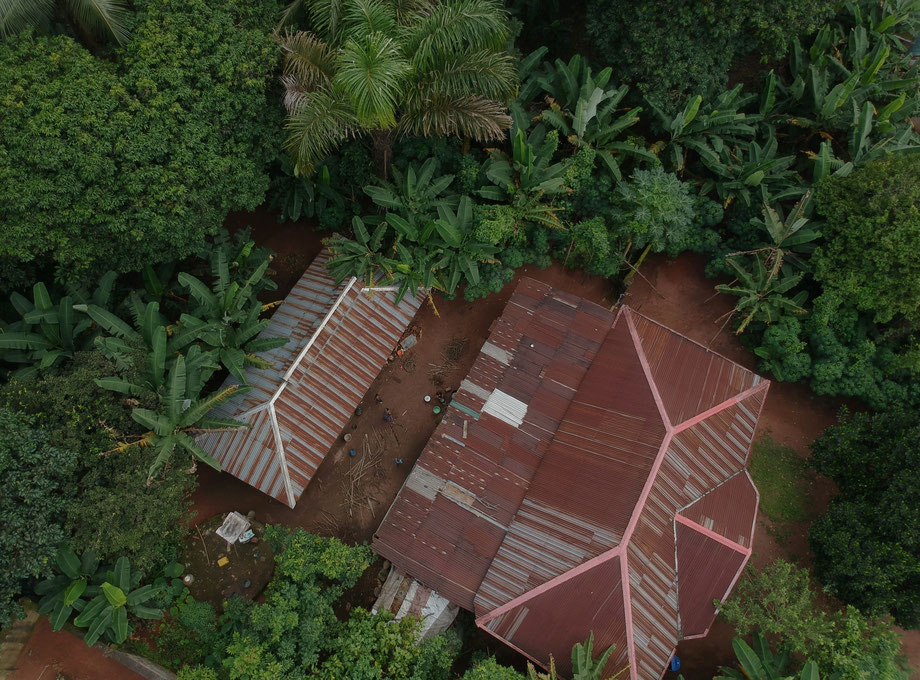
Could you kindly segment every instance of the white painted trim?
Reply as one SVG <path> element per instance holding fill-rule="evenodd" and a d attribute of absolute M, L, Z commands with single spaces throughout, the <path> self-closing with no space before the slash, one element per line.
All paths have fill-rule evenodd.
<path fill-rule="evenodd" d="M 289 474 L 286 458 L 274 407 L 272 404 L 268 407 L 276 448 L 276 454 L 284 483 L 288 506 L 293 509 L 296 503 L 294 496 Z"/>
<path fill-rule="evenodd" d="M 352 277 L 348 284 L 339 296 L 298 356 L 283 377 L 283 382 L 271 399 L 271 403 L 273 403 L 286 386 L 287 382 L 293 373 L 300 364 L 318 337 L 338 308 L 356 282 L 356 277 Z"/>

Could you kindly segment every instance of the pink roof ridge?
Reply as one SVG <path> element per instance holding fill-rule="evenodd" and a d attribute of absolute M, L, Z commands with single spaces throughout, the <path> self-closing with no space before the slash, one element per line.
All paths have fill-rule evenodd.
<path fill-rule="evenodd" d="M 576 446 L 591 447 L 591 440 L 604 435 L 603 427 L 614 427 L 603 409 L 624 409 L 628 413 L 634 401 L 605 401 L 602 394 L 606 387 L 603 383 L 603 377 L 608 369 L 623 376 L 619 379 L 643 381 L 651 394 L 651 398 L 645 397 L 649 413 L 656 411 L 664 432 L 647 441 L 649 447 L 657 445 L 657 451 L 650 447 L 648 461 L 637 468 L 643 476 L 635 477 L 636 491 L 641 487 L 637 501 L 632 507 L 624 506 L 623 521 L 626 527 L 616 545 L 605 549 L 604 541 L 592 545 L 603 550 L 597 554 L 587 553 L 579 565 L 569 568 L 569 558 L 560 561 L 548 554 L 536 554 L 532 546 L 521 546 L 520 541 L 531 537 L 519 532 L 516 545 L 511 543 L 507 553 L 501 553 L 529 495 L 537 503 L 541 501 L 532 495 L 534 487 L 532 482 L 528 482 L 518 506 L 518 510 L 506 528 L 501 544 L 491 549 L 491 564 L 477 591 L 477 625 L 541 665 L 546 661 L 537 657 L 549 650 L 539 646 L 528 651 L 527 639 L 533 643 L 542 637 L 532 629 L 539 623 L 529 624 L 531 632 L 519 627 L 528 613 L 524 603 L 532 602 L 536 607 L 533 621 L 537 621 L 548 605 L 542 596 L 570 582 L 574 584 L 559 592 L 570 592 L 586 583 L 585 578 L 593 579 L 592 588 L 603 587 L 603 583 L 597 581 L 598 574 L 609 572 L 597 569 L 618 558 L 619 584 L 611 595 L 622 600 L 622 614 L 617 614 L 608 608 L 604 614 L 609 617 L 622 616 L 621 622 L 625 622 L 625 645 L 632 679 L 651 677 L 653 667 L 658 669 L 668 661 L 662 658 L 664 646 L 673 651 L 672 641 L 683 638 L 679 605 L 685 594 L 679 590 L 677 564 L 678 542 L 677 538 L 678 526 L 703 540 L 714 547 L 705 550 L 727 549 L 742 560 L 725 593 L 730 591 L 750 556 L 750 545 L 756 519 L 757 493 L 745 468 L 757 421 L 769 383 L 746 369 L 682 335 L 660 325 L 628 307 L 622 307 L 615 316 L 597 306 L 525 278 L 520 283 L 509 304 L 517 300 L 523 286 L 529 299 L 561 299 L 568 305 L 590 312 L 590 308 L 597 307 L 597 319 L 605 318 L 601 311 L 609 315 L 608 339 L 617 326 L 624 323 L 628 331 L 629 342 L 621 332 L 614 344 L 608 347 L 602 338 L 598 349 L 592 351 L 591 365 L 605 352 L 603 361 L 598 364 L 601 373 L 592 375 L 591 386 L 586 387 L 589 373 L 585 373 L 574 387 L 558 429 L 551 436 L 551 443 L 561 437 L 574 436 Z M 661 551 L 637 543 L 633 540 L 639 529 L 640 518 L 646 536 L 652 523 L 661 524 L 660 511 L 662 501 L 672 500 L 656 483 L 662 478 L 661 484 L 665 485 L 674 481 L 674 464 L 694 455 L 712 456 L 701 461 L 687 460 L 686 484 L 683 496 L 675 495 L 666 518 L 668 535 L 674 533 L 671 545 L 673 568 L 668 567 L 673 575 L 672 594 L 676 628 L 669 633 L 662 633 L 654 641 L 649 640 L 648 626 L 655 626 L 657 622 L 648 618 L 647 613 L 651 600 L 644 582 L 650 575 L 643 570 L 649 557 L 644 551 L 653 550 L 650 557 L 661 556 Z M 713 517 L 714 509 L 707 507 L 718 501 L 742 503 L 754 506 L 743 516 L 752 518 L 748 528 L 740 529 L 734 524 Z M 514 597 L 517 587 L 498 592 L 507 580 L 509 571 L 521 568 L 521 564 L 534 564 L 533 568 L 545 573 L 549 567 L 545 582 L 540 582 L 541 573 L 532 572 L 521 584 L 531 583 L 524 592 Z M 385 543 L 393 539 L 394 528 L 390 527 L 384 532 L 385 519 L 380 531 L 384 538 L 375 537 L 375 547 L 382 549 L 398 567 L 401 560 L 395 549 L 395 545 L 388 548 Z M 573 407 L 584 389 L 594 390 L 595 395 L 585 394 L 581 401 L 580 421 L 573 424 L 576 429 L 587 422 L 587 432 L 567 431 L 565 424 L 572 416 Z M 519 557 L 521 561 L 502 566 L 493 578 L 491 590 L 481 603 L 479 599 L 484 584 L 492 577 L 497 555 Z M 545 502 L 539 509 L 551 512 L 555 506 L 565 513 L 564 505 L 553 506 L 553 502 L 564 504 L 564 499 L 543 497 Z M 524 349 L 512 338 L 508 347 L 517 362 L 516 352 L 525 352 L 520 361 L 529 362 Z M 510 322 L 527 334 L 528 328 L 517 312 Z M 642 648 L 637 648 L 636 626 L 646 626 Z M 547 309 L 541 308 L 538 301 L 529 306 L 531 316 L 547 313 Z M 651 494 L 656 493 L 656 505 L 653 512 L 646 517 L 646 510 Z M 706 583 L 702 591 L 698 587 L 694 592 L 686 593 L 687 597 L 706 598 Z M 416 574 L 422 581 L 434 579 L 429 585 L 444 577 L 434 574 Z M 405 524 L 400 524 L 397 517 L 396 531 L 403 530 L 404 541 L 411 540 Z M 624 366 L 623 361 L 635 361 L 636 368 L 624 373 L 618 366 Z M 604 465 L 615 466 L 622 456 L 614 455 L 605 459 Z M 459 447 L 453 455 L 465 457 L 476 451 Z M 631 360 L 621 351 L 630 344 L 636 355 Z M 575 539 L 570 533 L 571 543 L 567 550 L 589 548 L 581 544 L 575 544 Z M 589 422 L 595 417 L 592 408 L 597 408 L 598 418 L 607 418 L 606 424 Z M 563 335 L 562 342 L 579 342 L 579 336 Z M 727 484 L 731 480 L 742 474 L 746 484 Z M 547 458 L 543 455 L 537 464 L 535 475 L 546 464 Z M 582 515 L 561 515 L 556 521 L 568 521 L 565 517 L 572 517 L 576 522 Z M 540 559 L 536 564 L 527 562 L 528 554 Z M 566 568 L 553 576 L 552 566 Z M 644 603 L 634 611 L 636 596 Z M 624 394 L 631 396 L 638 388 L 629 391 L 627 382 Z M 555 534 L 557 541 L 560 535 L 565 536 L 565 527 L 559 523 L 562 533 Z M 555 352 L 565 352 L 564 346 L 555 345 Z M 632 592 L 634 579 L 639 584 L 636 593 Z M 418 465 L 425 465 L 427 449 Z M 567 662 L 559 658 L 556 665 L 564 666 Z M 560 449 L 559 456 L 566 457 L 566 449 Z M 631 449 L 622 449 L 625 455 L 631 456 Z M 421 568 L 425 559 L 424 555 L 411 559 L 422 560 Z M 653 641 L 658 646 L 653 652 L 650 646 Z M 486 389 L 498 389 L 493 382 Z M 594 612 L 595 617 L 601 614 L 601 608 Z M 543 520 L 554 521 L 550 514 Z M 432 438 L 439 437 L 440 427 Z M 585 616 L 590 617 L 592 612 L 585 610 Z M 411 547 L 411 543 L 403 543 L 404 548 Z M 409 563 L 408 572 L 412 576 L 412 567 Z M 714 596 L 719 597 L 724 594 L 721 590 Z M 509 599 L 500 598 L 503 591 Z M 608 626 L 607 631 L 620 630 Z M 529 529 L 525 523 L 518 528 Z M 537 385 L 537 390 L 549 388 Z M 617 430 L 618 436 L 628 436 Z M 681 498 L 690 498 L 689 502 L 683 502 Z M 391 510 L 399 504 L 399 497 Z M 491 334 L 486 344 L 493 341 Z M 640 620 L 634 620 L 636 611 Z M 531 524 L 530 529 L 540 526 Z M 724 582 L 715 585 L 721 588 Z M 504 631 L 504 636 L 495 630 Z M 547 373 L 545 368 L 540 377 Z"/>

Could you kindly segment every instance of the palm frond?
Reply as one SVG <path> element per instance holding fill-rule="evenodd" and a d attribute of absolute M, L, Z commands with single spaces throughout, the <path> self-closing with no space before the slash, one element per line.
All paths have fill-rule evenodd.
<path fill-rule="evenodd" d="M 125 0 L 68 0 L 68 7 L 75 19 L 88 30 L 94 34 L 109 37 L 121 45 L 125 44 L 130 38 L 128 27 L 132 13 L 128 4 Z"/>
<path fill-rule="evenodd" d="M 440 95 L 423 100 L 418 100 L 406 109 L 401 118 L 398 130 L 402 134 L 427 136 L 441 136 L 454 135 L 472 138 L 484 142 L 502 140 L 511 126 L 511 118 L 506 107 L 497 102 L 477 95 L 460 97 Z"/>
<path fill-rule="evenodd" d="M 330 86 L 335 66 L 335 51 L 325 42 L 312 33 L 304 31 L 287 32 L 278 38 L 284 56 L 283 73 L 291 78 L 299 89 L 309 91 Z M 282 78 L 286 88 L 290 89 L 287 79 Z"/>
<path fill-rule="evenodd" d="M 402 56 L 396 41 L 382 33 L 372 33 L 360 42 L 353 40 L 347 42 L 339 55 L 334 85 L 351 99 L 356 118 L 363 127 L 387 129 L 396 125 L 396 105 L 402 91 L 404 82 L 410 71 L 410 65 Z"/>
<path fill-rule="evenodd" d="M 434 7 L 437 3 L 433 0 L 391 0 L 391 5 L 396 16 L 397 22 L 401 25 L 407 24 L 411 19 L 420 15 L 427 15 Z"/>
<path fill-rule="evenodd" d="M 281 12 L 281 16 L 277 28 L 280 29 L 290 25 L 297 21 L 302 12 L 303 8 L 304 0 L 292 0 Z"/>
<path fill-rule="evenodd" d="M 474 52 L 452 55 L 425 69 L 418 63 L 415 71 L 419 78 L 416 88 L 412 91 L 421 95 L 438 93 L 455 97 L 478 94 L 486 98 L 501 101 L 508 101 L 515 96 L 518 83 L 517 71 L 513 60 L 509 55 L 486 50 Z"/>
<path fill-rule="evenodd" d="M 344 97 L 335 92 L 324 90 L 304 94 L 298 106 L 289 117 L 286 126 L 288 135 L 284 145 L 286 150 L 291 153 L 293 161 L 302 174 L 312 174 L 315 165 L 328 155 L 339 143 L 353 134 L 358 127 L 350 102 Z"/>
<path fill-rule="evenodd" d="M 346 0 L 311 0 L 308 4 L 308 12 L 313 31 L 318 34 L 329 43 L 335 44 L 339 42 L 341 37 L 343 16 Z"/>
<path fill-rule="evenodd" d="M 501 3 L 496 0 L 447 0 L 432 7 L 430 11 L 419 11 L 406 28 L 405 43 L 405 53 L 412 55 L 417 64 L 429 66 L 449 55 L 469 51 L 491 50 L 496 51 L 503 49 L 508 39 L 507 13 Z"/>
<path fill-rule="evenodd" d="M 54 0 L 0 0 L 0 38 L 5 38 L 16 33 L 29 26 L 40 26 L 44 24 L 54 9 Z"/>
<path fill-rule="evenodd" d="M 343 28 L 345 37 L 362 41 L 368 34 L 379 33 L 391 36 L 396 26 L 396 15 L 394 9 L 389 3 L 378 0 L 350 0 L 345 9 L 343 20 Z"/>

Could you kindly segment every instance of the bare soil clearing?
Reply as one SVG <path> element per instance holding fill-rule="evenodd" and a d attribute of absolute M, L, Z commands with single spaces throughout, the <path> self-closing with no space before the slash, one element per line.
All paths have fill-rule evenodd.
<path fill-rule="evenodd" d="M 143 680 L 142 676 L 129 670 L 103 653 L 100 649 L 88 647 L 82 639 L 65 630 L 53 632 L 47 617 L 41 617 L 19 659 L 15 670 L 8 680 L 53 680 L 58 672 L 70 680 Z"/>

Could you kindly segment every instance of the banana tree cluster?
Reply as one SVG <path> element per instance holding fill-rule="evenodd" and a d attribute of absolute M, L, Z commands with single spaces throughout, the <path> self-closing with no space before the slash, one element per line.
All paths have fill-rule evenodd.
<path fill-rule="evenodd" d="M 56 576 L 41 582 L 36 586 L 36 594 L 42 596 L 37 607 L 40 614 L 49 614 L 53 631 L 60 630 L 76 611 L 73 625 L 88 629 L 83 640 L 91 647 L 102 637 L 119 645 L 126 640 L 132 629 L 128 616 L 155 620 L 162 616 L 162 610 L 145 606 L 157 594 L 153 585 L 140 585 L 142 573 L 131 571 L 129 558 L 120 557 L 112 569 L 101 568 L 94 552 L 86 551 L 81 558 L 68 548 L 62 548 L 56 556 Z"/>
<path fill-rule="evenodd" d="M 738 664 L 738 668 L 722 668 L 714 680 L 820 680 L 820 673 L 816 662 L 810 660 L 805 663 L 798 674 L 790 673 L 791 658 L 785 651 L 774 655 L 761 631 L 755 631 L 753 638 L 753 647 L 749 645 L 740 637 L 734 638 L 732 644 Z"/>
<path fill-rule="evenodd" d="M 653 160 L 654 156 L 641 145 L 618 138 L 640 120 L 641 107 L 627 107 L 621 103 L 630 89 L 626 86 L 617 87 L 609 83 L 614 69 L 608 67 L 595 74 L 581 55 L 575 55 L 567 63 L 561 60 L 545 64 L 541 70 L 533 72 L 523 86 L 521 98 L 526 100 L 540 94 L 544 96 L 548 106 L 537 118 L 557 131 L 576 149 L 590 147 L 596 152 L 595 158 L 601 162 L 601 167 L 616 180 L 622 179 L 622 165 L 628 158 Z M 519 105 L 513 111 L 517 129 L 529 130 L 530 121 Z"/>
<path fill-rule="evenodd" d="M 0 322 L 0 360 L 19 366 L 13 373 L 14 377 L 25 378 L 52 367 L 73 356 L 75 352 L 91 348 L 98 331 L 89 317 L 81 311 L 80 305 L 91 304 L 105 308 L 110 302 L 116 275 L 110 271 L 101 278 L 96 288 L 90 293 L 79 287 L 71 286 L 66 294 L 55 301 L 43 282 L 34 283 L 32 300 L 14 291 L 9 300 L 21 319 L 8 324 Z"/>
<path fill-rule="evenodd" d="M 572 667 L 572 680 L 615 680 L 628 670 L 628 667 L 624 667 L 612 675 L 605 675 L 604 671 L 610 657 L 615 650 L 615 645 L 612 645 L 598 657 L 594 659 L 593 652 L 594 635 L 592 631 L 585 643 L 577 643 L 573 648 L 571 653 Z M 556 671 L 554 659 L 550 656 L 549 671 L 545 673 L 537 671 L 532 664 L 528 662 L 527 671 L 529 680 L 557 680 L 558 676 Z"/>

